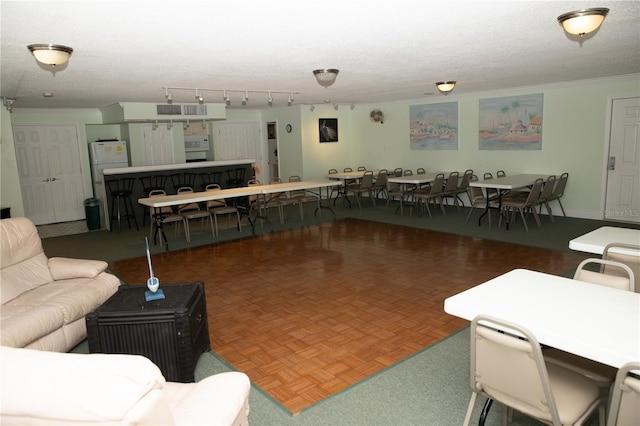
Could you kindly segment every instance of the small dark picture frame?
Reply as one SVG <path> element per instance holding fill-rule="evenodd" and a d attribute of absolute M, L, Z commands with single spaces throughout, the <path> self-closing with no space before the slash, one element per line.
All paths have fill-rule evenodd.
<path fill-rule="evenodd" d="M 338 142 L 338 118 L 319 118 L 319 143 L 334 142 Z"/>

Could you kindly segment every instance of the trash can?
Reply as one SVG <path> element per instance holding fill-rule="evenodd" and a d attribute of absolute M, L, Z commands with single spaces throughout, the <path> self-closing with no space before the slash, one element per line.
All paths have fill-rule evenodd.
<path fill-rule="evenodd" d="M 90 231 L 100 229 L 100 201 L 96 198 L 89 198 L 84 201 L 85 211 L 87 226 Z"/>

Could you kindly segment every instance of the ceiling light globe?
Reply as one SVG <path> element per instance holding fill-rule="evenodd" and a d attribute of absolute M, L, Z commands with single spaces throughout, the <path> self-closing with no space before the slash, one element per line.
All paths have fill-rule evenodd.
<path fill-rule="evenodd" d="M 339 69 L 318 69 L 312 71 L 318 83 L 325 88 L 331 86 L 335 81 L 339 72 Z"/>
<path fill-rule="evenodd" d="M 593 8 L 589 9 L 584 9 L 577 11 L 569 12 L 559 16 L 557 19 L 567 33 L 580 36 L 581 37 L 598 29 L 609 12 L 609 8 Z"/>
<path fill-rule="evenodd" d="M 62 65 L 68 61 L 73 49 L 67 46 L 50 44 L 34 44 L 27 46 L 38 62 L 54 67 L 57 65 Z"/>

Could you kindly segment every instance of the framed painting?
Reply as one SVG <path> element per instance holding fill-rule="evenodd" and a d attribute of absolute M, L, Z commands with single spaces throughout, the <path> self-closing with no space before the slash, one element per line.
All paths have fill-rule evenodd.
<path fill-rule="evenodd" d="M 533 94 L 498 98 L 484 99 L 479 100 L 479 150 L 542 150 L 542 140 L 543 94 Z"/>
<path fill-rule="evenodd" d="M 458 102 L 441 103 L 410 106 L 410 150 L 458 150 Z"/>
<path fill-rule="evenodd" d="M 318 122 L 319 124 L 319 143 L 330 142 L 338 142 L 338 119 L 334 118 L 320 118 Z"/>

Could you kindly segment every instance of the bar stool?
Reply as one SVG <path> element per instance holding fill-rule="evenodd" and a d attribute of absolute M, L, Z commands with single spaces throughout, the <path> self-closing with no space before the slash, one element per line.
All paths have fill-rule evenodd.
<path fill-rule="evenodd" d="M 222 176 L 222 172 L 218 171 L 214 172 L 207 172 L 199 173 L 202 183 L 201 186 L 203 192 L 208 185 L 215 184 L 220 186 Z"/>
<path fill-rule="evenodd" d="M 182 173 L 177 173 L 169 175 L 170 179 L 171 179 L 172 183 L 175 193 L 177 193 L 179 188 L 183 188 L 186 187 L 195 190 L 195 182 L 197 177 L 197 173 L 184 172 Z"/>
<path fill-rule="evenodd" d="M 111 199 L 110 229 L 113 230 L 113 223 L 114 219 L 117 220 L 119 230 L 121 230 L 121 221 L 126 219 L 130 229 L 131 227 L 130 219 L 133 219 L 137 231 L 139 229 L 135 215 L 131 197 L 136 179 L 132 177 L 126 177 L 124 178 L 118 178 L 107 180 L 105 181 L 107 185 Z M 124 207 L 124 215 L 122 214 L 121 207 Z"/>
<path fill-rule="evenodd" d="M 154 175 L 144 176 L 139 178 L 142 184 L 144 196 L 146 198 L 148 198 L 151 191 L 158 190 L 165 191 L 165 187 L 168 176 L 160 174 Z M 143 227 L 146 223 L 147 216 L 149 216 L 149 207 L 143 205 Z"/>
<path fill-rule="evenodd" d="M 228 179 L 227 180 L 227 185 L 231 188 L 244 186 L 244 182 L 246 171 L 246 167 L 239 167 L 227 170 Z"/>

